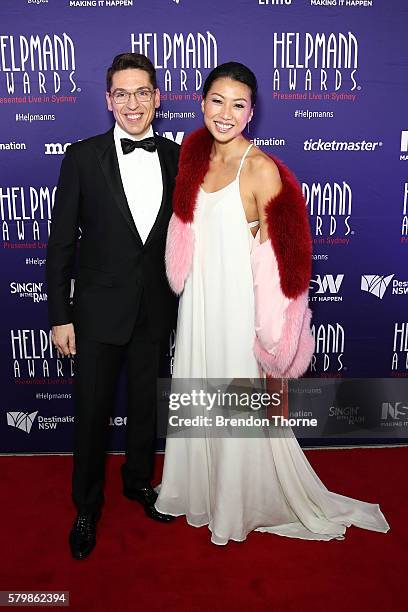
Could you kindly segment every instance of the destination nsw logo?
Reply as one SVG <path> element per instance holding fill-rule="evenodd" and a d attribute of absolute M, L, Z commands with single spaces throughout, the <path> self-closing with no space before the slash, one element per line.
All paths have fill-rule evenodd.
<path fill-rule="evenodd" d="M 14 35 L 8 34 L 0 36 L 0 97 L 6 97 L 8 101 L 17 103 L 72 102 L 75 96 L 65 95 L 80 91 L 76 84 L 75 77 L 76 65 L 74 40 L 66 33 L 58 34 L 52 33 L 50 34 Z"/>
<path fill-rule="evenodd" d="M 74 423 L 74 416 L 51 416 L 43 417 L 36 411 L 31 413 L 19 411 L 11 411 L 7 413 L 7 424 L 11 427 L 21 430 L 29 435 L 35 422 L 37 422 L 38 430 L 56 430 L 59 424 Z"/>
<path fill-rule="evenodd" d="M 361 291 L 369 293 L 382 300 L 387 291 L 388 287 L 392 287 L 389 293 L 394 296 L 402 296 L 406 298 L 408 291 L 408 280 L 401 280 L 394 278 L 395 274 L 393 274 L 386 276 L 380 275 L 364 274 L 361 278 Z"/>
<path fill-rule="evenodd" d="M 273 98 L 279 100 L 304 99 L 316 101 L 324 100 L 356 102 L 357 92 L 362 89 L 358 82 L 359 54 L 359 47 L 358 38 L 351 32 L 312 33 L 308 32 L 275 32 L 273 36 L 273 73 L 272 77 L 273 93 Z"/>
<path fill-rule="evenodd" d="M 14 412 L 7 412 L 7 424 L 12 427 L 19 429 L 29 434 L 35 419 L 38 413 L 38 411 L 30 413 L 24 412 L 12 411 Z"/>

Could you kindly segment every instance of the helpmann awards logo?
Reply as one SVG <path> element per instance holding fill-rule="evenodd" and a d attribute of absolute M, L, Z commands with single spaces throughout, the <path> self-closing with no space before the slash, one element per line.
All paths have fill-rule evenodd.
<path fill-rule="evenodd" d="M 345 181 L 340 182 L 330 182 L 322 183 L 318 182 L 306 183 L 302 183 L 302 191 L 305 198 L 308 209 L 311 228 L 314 244 L 335 245 L 348 245 L 351 238 L 354 234 L 352 227 L 352 206 L 353 194 L 351 185 Z"/>
<path fill-rule="evenodd" d="M 155 66 L 163 93 L 160 99 L 164 101 L 201 100 L 200 92 L 204 80 L 209 71 L 218 65 L 218 46 L 217 39 L 210 31 L 204 32 L 166 32 L 160 33 L 154 32 L 130 33 L 130 51 L 134 53 L 141 53 L 149 57 Z"/>
<path fill-rule="evenodd" d="M 308 32 L 273 32 L 273 67 L 272 82 L 273 92 L 272 97 L 276 100 L 302 100 L 317 101 L 328 100 L 336 102 L 344 101 L 355 102 L 357 98 L 357 93 L 362 89 L 358 82 L 359 54 L 359 44 L 357 36 L 351 32 L 312 33 Z"/>
<path fill-rule="evenodd" d="M 61 34 L 52 33 L 46 34 L 17 35 L 9 34 L 0 35 L 0 97 L 4 96 L 5 102 L 26 104 L 75 102 L 77 96 L 65 95 L 81 91 L 76 84 L 75 77 L 76 65 L 74 40 L 65 32 Z"/>
<path fill-rule="evenodd" d="M 0 195 L 1 240 L 3 241 L 3 248 L 14 248 L 17 244 L 17 248 L 23 243 L 27 244 L 26 248 L 45 248 L 50 231 L 52 210 L 55 202 L 56 186 L 0 186 Z"/>
<path fill-rule="evenodd" d="M 74 373 L 74 363 L 73 359 L 60 354 L 53 345 L 51 331 L 42 329 L 10 329 L 10 338 L 11 366 L 16 384 L 72 384 Z"/>
<path fill-rule="evenodd" d="M 397 377 L 408 377 L 408 322 L 399 322 L 394 322 L 393 337 L 391 359 L 391 375 Z"/>
<path fill-rule="evenodd" d="M 341 376 L 340 372 L 348 368 L 344 365 L 343 360 L 345 349 L 345 328 L 338 322 L 322 324 L 317 326 L 313 323 L 311 330 L 315 340 L 315 351 L 312 357 L 310 367 L 310 372 L 318 373 L 321 376 Z"/>

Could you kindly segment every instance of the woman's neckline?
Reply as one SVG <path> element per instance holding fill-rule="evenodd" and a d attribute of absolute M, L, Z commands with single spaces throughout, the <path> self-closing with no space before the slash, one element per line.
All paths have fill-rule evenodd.
<path fill-rule="evenodd" d="M 199 189 L 206 195 L 211 195 L 219 193 L 232 185 L 237 181 L 237 178 L 235 178 L 235 179 L 223 187 L 215 191 L 209 192 L 205 191 L 201 185 L 200 185 Z"/>

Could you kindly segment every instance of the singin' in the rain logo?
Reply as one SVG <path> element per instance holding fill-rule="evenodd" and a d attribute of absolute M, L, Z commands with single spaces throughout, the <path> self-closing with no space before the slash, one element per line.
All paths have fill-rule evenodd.
<path fill-rule="evenodd" d="M 21 298 L 29 299 L 35 303 L 39 303 L 47 301 L 47 294 L 45 293 L 43 288 L 44 284 L 43 282 L 34 282 L 30 281 L 26 282 L 16 281 L 10 282 L 10 291 L 11 295 L 17 296 Z"/>

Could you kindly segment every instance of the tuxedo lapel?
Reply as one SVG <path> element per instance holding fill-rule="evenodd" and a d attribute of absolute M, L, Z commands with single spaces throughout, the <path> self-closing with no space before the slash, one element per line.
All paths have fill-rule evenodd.
<path fill-rule="evenodd" d="M 121 178 L 120 172 L 113 135 L 113 128 L 102 136 L 100 142 L 97 146 L 98 155 L 102 169 L 114 200 L 130 229 L 142 247 L 143 245 L 128 204 Z"/>

